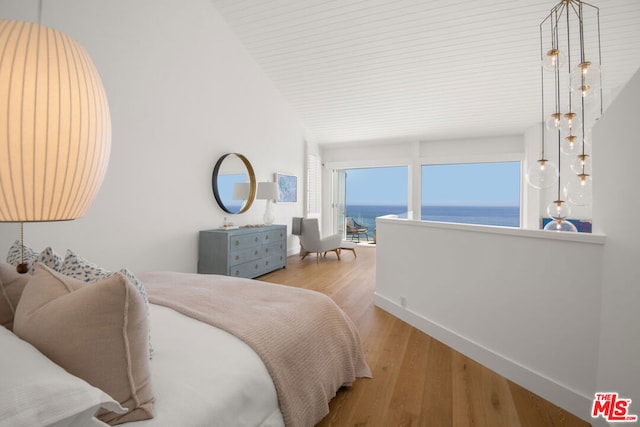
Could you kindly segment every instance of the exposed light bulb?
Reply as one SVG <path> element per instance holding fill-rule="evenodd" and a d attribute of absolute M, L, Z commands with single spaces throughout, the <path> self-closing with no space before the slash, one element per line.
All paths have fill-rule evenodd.
<path fill-rule="evenodd" d="M 569 147 L 573 149 L 575 145 L 575 142 L 577 137 L 574 135 L 570 135 L 565 138 L 569 145 Z"/>
<path fill-rule="evenodd" d="M 577 65 L 580 70 L 584 77 L 585 76 L 588 74 L 591 64 L 591 62 L 589 61 L 586 61 Z"/>
<path fill-rule="evenodd" d="M 550 71 L 554 71 L 557 68 L 562 68 L 565 62 L 566 56 L 563 52 L 555 48 L 554 48 L 547 51 L 545 56 L 542 61 L 542 64 L 544 68 Z"/>
<path fill-rule="evenodd" d="M 587 154 L 578 154 L 570 165 L 571 170 L 577 175 L 583 174 L 590 174 L 592 169 L 592 164 L 591 157 Z"/>
<path fill-rule="evenodd" d="M 599 66 L 588 61 L 584 61 L 576 66 L 570 73 L 570 86 L 572 91 L 580 91 L 583 97 L 587 98 L 594 97 L 600 88 L 601 78 L 601 74 Z"/>
<path fill-rule="evenodd" d="M 590 86 L 585 84 L 586 85 L 581 85 L 579 88 L 581 92 L 583 97 L 586 97 L 588 94 L 589 89 L 590 91 Z"/>
<path fill-rule="evenodd" d="M 567 183 L 565 193 L 570 203 L 576 206 L 586 206 L 591 204 L 592 200 L 592 177 L 588 174 L 579 174 L 569 178 L 569 182 Z"/>
<path fill-rule="evenodd" d="M 580 185 L 584 187 L 585 186 L 586 186 L 588 179 L 590 175 L 589 174 L 581 173 L 582 174 L 578 174 L 578 176 L 580 179 Z"/>
<path fill-rule="evenodd" d="M 566 202 L 562 200 L 556 200 L 552 202 L 547 206 L 547 215 L 553 219 L 565 219 L 569 217 L 571 211 L 570 208 Z"/>
<path fill-rule="evenodd" d="M 562 115 L 560 126 L 562 132 L 569 135 L 573 134 L 573 130 L 581 128 L 581 121 L 577 114 L 577 113 L 570 111 Z"/>
<path fill-rule="evenodd" d="M 579 147 L 578 140 L 577 136 L 571 133 L 561 141 L 561 152 L 564 154 L 569 155 L 573 157 L 577 155 Z"/>
<path fill-rule="evenodd" d="M 558 112 L 553 112 L 546 121 L 545 124 L 547 129 L 550 130 L 557 130 L 561 125 L 562 113 Z"/>
<path fill-rule="evenodd" d="M 568 124 L 571 125 L 573 124 L 573 120 L 575 119 L 576 115 L 576 113 L 570 112 L 564 115 L 566 119 Z"/>
<path fill-rule="evenodd" d="M 539 189 L 548 188 L 557 183 L 558 173 L 558 168 L 554 163 L 546 159 L 540 159 L 536 161 L 536 163 L 531 165 L 527 171 L 526 178 L 528 183 L 534 188 Z"/>

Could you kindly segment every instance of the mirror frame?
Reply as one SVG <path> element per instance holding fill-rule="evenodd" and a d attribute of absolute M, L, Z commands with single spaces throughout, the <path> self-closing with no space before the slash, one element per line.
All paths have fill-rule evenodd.
<path fill-rule="evenodd" d="M 256 193 L 256 180 L 254 171 L 252 166 L 248 159 L 244 155 L 237 153 L 227 153 L 219 158 L 213 170 L 212 179 L 212 187 L 215 199 L 221 209 L 225 212 L 231 214 L 240 214 L 246 212 L 252 205 L 255 199 Z M 219 172 L 224 160 L 228 157 L 233 155 L 237 156 L 242 161 L 246 168 L 248 173 L 250 186 L 249 197 L 245 203 L 238 212 L 231 212 L 223 203 L 220 196 L 217 180 Z"/>

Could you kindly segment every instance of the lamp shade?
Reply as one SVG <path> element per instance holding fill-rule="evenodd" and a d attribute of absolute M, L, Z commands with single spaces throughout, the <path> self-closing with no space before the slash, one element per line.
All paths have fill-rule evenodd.
<path fill-rule="evenodd" d="M 0 221 L 47 221 L 75 219 L 83 215 L 94 199 L 102 183 L 108 162 L 111 144 L 111 124 L 107 98 L 99 75 L 87 52 L 74 40 L 62 33 L 36 24 L 11 20 L 0 20 Z"/>
<path fill-rule="evenodd" d="M 259 182 L 258 185 L 256 199 L 276 200 L 278 197 L 278 188 L 277 183 L 273 182 Z"/>
<path fill-rule="evenodd" d="M 233 189 L 232 200 L 248 200 L 250 192 L 250 182 L 244 182 L 242 183 L 234 183 Z"/>

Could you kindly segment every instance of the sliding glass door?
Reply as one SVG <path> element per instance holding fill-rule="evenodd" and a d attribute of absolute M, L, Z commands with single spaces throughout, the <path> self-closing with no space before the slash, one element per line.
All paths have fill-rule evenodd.
<path fill-rule="evenodd" d="M 399 166 L 397 167 L 379 167 L 335 170 L 334 181 L 334 230 L 349 239 L 366 240 L 373 242 L 377 217 L 391 214 L 406 217 L 408 206 L 408 166 Z M 347 218 L 366 230 L 366 234 L 362 233 L 354 236 L 346 234 L 345 225 Z"/>
<path fill-rule="evenodd" d="M 333 213 L 334 227 L 335 232 L 344 236 L 345 236 L 346 199 L 346 184 L 347 170 L 335 170 L 334 181 L 334 192 Z"/>

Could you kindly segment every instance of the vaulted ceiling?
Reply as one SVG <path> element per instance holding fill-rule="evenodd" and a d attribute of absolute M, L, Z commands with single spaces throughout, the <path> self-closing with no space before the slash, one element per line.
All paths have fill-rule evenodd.
<path fill-rule="evenodd" d="M 539 25 L 558 1 L 554 0 L 212 0 L 214 5 L 255 60 L 301 117 L 315 139 L 321 143 L 376 140 L 427 140 L 517 134 L 540 121 L 540 46 Z M 590 3 L 600 8 L 604 94 L 605 104 L 640 67 L 640 0 L 594 0 Z"/>

